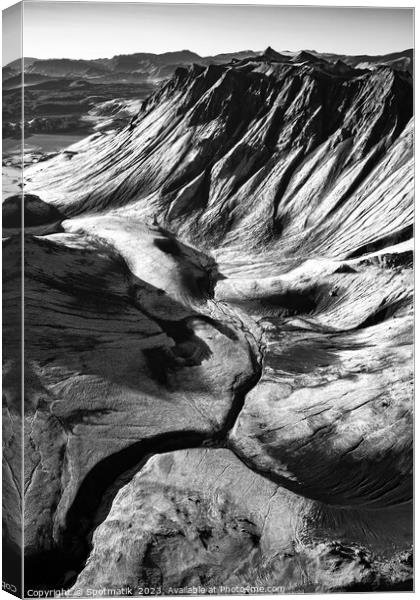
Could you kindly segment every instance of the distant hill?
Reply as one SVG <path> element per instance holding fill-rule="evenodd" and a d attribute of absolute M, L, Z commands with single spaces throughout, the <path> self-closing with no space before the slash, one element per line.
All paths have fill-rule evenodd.
<path fill-rule="evenodd" d="M 329 61 L 333 61 L 340 60 L 353 67 L 364 67 L 371 68 L 372 66 L 382 64 L 387 65 L 397 70 L 413 72 L 413 66 L 414 54 L 413 49 L 408 49 L 383 55 L 342 55 L 326 53 L 318 54 L 320 56 Z"/>
<path fill-rule="evenodd" d="M 21 66 L 21 59 L 19 58 L 7 64 L 6 66 L 11 68 L 13 69 L 17 69 L 19 70 Z M 23 59 L 25 67 L 25 68 L 29 66 L 35 61 L 38 59 L 31 57 L 24 57 Z"/>

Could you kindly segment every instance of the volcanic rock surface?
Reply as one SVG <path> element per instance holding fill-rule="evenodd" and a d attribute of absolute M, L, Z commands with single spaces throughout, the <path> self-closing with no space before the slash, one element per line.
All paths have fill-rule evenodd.
<path fill-rule="evenodd" d="M 147 99 L 129 125 L 117 133 L 97 133 L 55 157 L 25 170 L 25 192 L 60 214 L 60 230 L 25 233 L 25 317 L 26 413 L 24 433 L 27 446 L 25 532 L 28 585 L 70 587 L 74 595 L 88 588 L 156 587 L 166 591 L 197 586 L 277 586 L 284 591 L 412 589 L 412 375 L 413 291 L 412 258 L 413 195 L 412 82 L 410 73 L 378 60 L 368 68 L 355 62 L 304 52 L 292 56 L 269 50 L 222 64 L 184 66 Z M 5 321 L 9 336 L 7 366 L 18 356 L 19 340 L 13 320 Z M 6 265 L 13 265 L 17 237 L 6 233 Z M 17 410 L 12 384 L 5 386 L 7 418 Z M 18 494 L 18 481 L 8 480 L 7 494 Z M 10 279 L 16 282 L 19 273 L 11 268 Z"/>
<path fill-rule="evenodd" d="M 396 583 L 391 576 L 382 571 L 374 550 L 368 552 L 359 542 L 370 543 L 388 554 L 394 542 L 401 562 L 405 559 L 402 551 L 404 535 L 409 535 L 410 521 L 404 508 L 379 512 L 372 517 L 361 511 L 345 511 L 314 502 L 298 496 L 249 471 L 229 450 L 200 448 L 167 453 L 151 458 L 147 465 L 117 495 L 107 519 L 96 531 L 93 540 L 94 548 L 86 566 L 72 589 L 84 593 L 90 588 L 138 588 L 153 587 L 168 595 L 181 586 L 192 591 L 196 587 L 246 589 L 255 593 L 261 587 L 282 581 L 277 591 L 290 592 L 339 590 L 357 583 L 375 588 L 380 582 Z M 334 541 L 339 530 L 341 542 Z M 388 532 L 384 528 L 382 519 L 386 519 Z M 401 569 L 402 579 L 409 570 Z"/>

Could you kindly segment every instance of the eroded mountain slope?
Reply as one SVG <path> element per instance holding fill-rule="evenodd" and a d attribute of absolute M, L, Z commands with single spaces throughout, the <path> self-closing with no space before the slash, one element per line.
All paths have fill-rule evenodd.
<path fill-rule="evenodd" d="M 404 236 L 411 221 L 412 199 L 410 195 L 412 86 L 408 76 L 386 68 L 343 75 L 329 72 L 317 64 L 294 65 L 262 61 L 230 66 L 196 67 L 178 70 L 176 77 L 145 102 L 137 120 L 116 136 L 95 136 L 86 144 L 80 144 L 71 158 L 63 155 L 31 171 L 28 188 L 61 208 L 70 216 L 91 211 L 118 210 L 124 213 L 154 217 L 183 237 L 211 247 L 241 243 L 288 248 L 289 254 L 314 253 L 314 243 L 319 254 L 343 254 L 347 250 L 345 238 L 331 248 L 331 233 L 343 237 L 349 229 L 367 227 L 371 243 L 388 234 Z M 375 217 L 378 210 L 383 216 L 379 222 Z"/>

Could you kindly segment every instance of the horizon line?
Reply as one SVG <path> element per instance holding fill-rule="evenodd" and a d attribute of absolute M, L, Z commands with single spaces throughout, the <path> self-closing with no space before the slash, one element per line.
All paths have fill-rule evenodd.
<path fill-rule="evenodd" d="M 226 54 L 234 54 L 246 52 L 251 52 L 257 54 L 263 54 L 269 48 L 273 48 L 269 44 L 264 50 L 254 50 L 249 48 L 241 50 L 231 51 L 227 50 L 208 55 L 202 55 L 195 51 L 185 48 L 178 50 L 169 50 L 160 53 L 145 51 L 138 51 L 129 53 L 113 54 L 109 56 L 102 56 L 94 58 L 82 57 L 77 58 L 66 56 L 59 57 L 55 56 L 51 56 L 47 58 L 40 58 L 33 56 L 24 55 L 1 66 L 3 68 L 17 61 L 29 58 L 39 61 L 58 60 L 89 61 L 108 60 L 120 56 L 130 56 L 142 54 L 146 54 L 154 56 L 162 56 L 168 54 L 175 54 L 185 52 L 189 52 L 202 59 L 215 57 Z M 350 54 L 339 52 L 326 51 L 320 52 L 314 49 L 302 48 L 299 50 L 274 50 L 280 54 L 285 53 L 295 54 L 304 51 L 321 55 L 331 55 L 352 57 L 363 56 L 375 57 L 380 56 L 385 56 L 389 54 L 401 53 L 409 51 L 414 51 L 414 46 L 410 46 L 399 50 L 393 50 L 383 53 L 373 54 L 362 52 L 355 54 Z"/>

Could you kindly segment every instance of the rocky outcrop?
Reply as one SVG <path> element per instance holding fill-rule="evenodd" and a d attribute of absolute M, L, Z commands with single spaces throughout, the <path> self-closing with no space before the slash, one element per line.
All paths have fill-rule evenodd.
<path fill-rule="evenodd" d="M 408 553 L 404 554 L 405 536 L 410 530 L 410 515 L 403 509 L 381 511 L 370 518 L 362 511 L 331 508 L 295 495 L 249 470 L 226 449 L 195 449 L 162 454 L 151 458 L 142 470 L 117 495 L 107 519 L 95 532 L 93 540 L 94 548 L 84 569 L 71 590 L 73 594 L 85 595 L 87 589 L 131 589 L 134 595 L 140 595 L 145 587 L 164 594 L 212 593 L 305 592 L 337 591 L 358 586 L 372 589 L 396 586 L 409 572 Z M 393 573 L 392 565 L 405 560 L 408 566 Z M 380 559 L 376 551 L 380 547 L 384 553 Z"/>
<path fill-rule="evenodd" d="M 63 216 L 55 207 L 42 201 L 38 196 L 31 194 L 16 194 L 5 199 L 2 204 L 2 221 L 6 236 L 19 231 L 23 225 L 26 232 L 46 234 L 60 230 L 60 226 Z"/>

